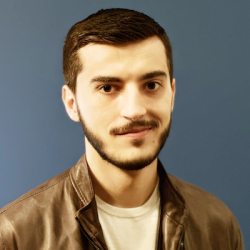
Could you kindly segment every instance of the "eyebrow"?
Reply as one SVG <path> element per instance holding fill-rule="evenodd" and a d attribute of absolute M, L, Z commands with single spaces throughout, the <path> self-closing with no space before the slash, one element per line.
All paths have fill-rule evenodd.
<path fill-rule="evenodd" d="M 97 76 L 90 80 L 91 83 L 98 82 L 108 83 L 115 82 L 122 82 L 122 80 L 121 79 L 117 77 L 103 76 Z M 166 72 L 162 71 L 154 71 L 145 74 L 139 77 L 140 82 L 141 81 L 149 79 L 160 76 L 168 77 L 167 76 Z"/>
<path fill-rule="evenodd" d="M 90 81 L 91 83 L 98 82 L 108 83 L 111 82 L 122 82 L 122 80 L 116 77 L 103 76 L 99 76 L 97 77 L 96 77 L 90 80 L 92 81 Z"/>
<path fill-rule="evenodd" d="M 162 76 L 167 77 L 167 76 L 166 72 L 162 71 L 152 71 L 154 72 L 150 72 L 143 75 L 138 79 L 141 80 L 145 80 L 160 76 Z"/>

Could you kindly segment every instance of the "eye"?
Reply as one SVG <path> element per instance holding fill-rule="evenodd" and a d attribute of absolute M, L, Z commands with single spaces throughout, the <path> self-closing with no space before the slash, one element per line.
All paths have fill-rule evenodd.
<path fill-rule="evenodd" d="M 105 85 L 101 87 L 101 89 L 102 91 L 107 93 L 112 91 L 112 86 L 110 85 Z"/>
<path fill-rule="evenodd" d="M 147 84 L 147 88 L 150 90 L 154 90 L 158 88 L 159 86 L 159 84 L 155 82 L 150 82 L 148 83 Z"/>

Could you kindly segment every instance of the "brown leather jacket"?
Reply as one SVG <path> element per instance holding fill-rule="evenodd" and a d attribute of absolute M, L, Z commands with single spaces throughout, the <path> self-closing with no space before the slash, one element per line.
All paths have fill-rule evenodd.
<path fill-rule="evenodd" d="M 17 200 L 9 204 L 0 210 L 0 250 L 56 250 L 107 249 L 98 217 L 96 203 L 94 197 L 94 193 L 88 172 L 88 168 L 85 156 L 83 156 L 75 166 L 56 177 L 46 182 L 22 196 Z M 192 250 L 243 250 L 244 248 L 239 226 L 234 216 L 224 204 L 215 197 L 196 187 L 167 174 L 159 161 L 158 164 L 158 171 L 160 179 L 161 209 L 161 223 L 159 233 L 158 249 L 173 250 L 179 249 Z"/>

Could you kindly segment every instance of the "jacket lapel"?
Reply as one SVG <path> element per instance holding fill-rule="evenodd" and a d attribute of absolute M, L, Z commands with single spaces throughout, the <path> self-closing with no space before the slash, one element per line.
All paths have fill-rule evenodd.
<path fill-rule="evenodd" d="M 158 172 L 160 180 L 160 185 L 161 207 L 161 221 L 159 230 L 159 234 L 158 249 L 169 250 L 174 250 L 179 249 L 181 241 L 184 235 L 184 228 L 187 216 L 187 211 L 185 207 L 184 199 L 182 197 L 177 191 L 170 181 L 165 171 L 163 166 L 158 159 Z"/>
<path fill-rule="evenodd" d="M 94 192 L 88 170 L 88 167 L 85 154 L 83 155 L 78 162 L 72 169 L 71 174 L 71 181 L 81 201 L 80 208 L 76 213 L 75 216 L 80 225 L 84 231 L 87 235 L 94 245 L 103 250 L 107 250 L 107 247 L 105 241 L 100 223 L 98 218 L 98 214 L 97 209 Z"/>

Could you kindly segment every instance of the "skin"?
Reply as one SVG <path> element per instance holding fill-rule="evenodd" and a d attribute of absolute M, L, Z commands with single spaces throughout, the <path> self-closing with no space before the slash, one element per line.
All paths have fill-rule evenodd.
<path fill-rule="evenodd" d="M 79 50 L 79 56 L 84 68 L 77 78 L 77 87 L 76 96 L 65 84 L 62 89 L 62 98 L 67 112 L 71 119 L 77 122 L 80 121 L 80 115 L 88 129 L 103 143 L 103 150 L 115 160 L 124 163 L 123 169 L 103 159 L 85 136 L 86 157 L 89 167 L 95 193 L 104 201 L 114 206 L 127 208 L 138 207 L 145 203 L 152 193 L 157 182 L 157 155 L 149 165 L 141 167 L 136 170 L 129 170 L 129 162 L 139 161 L 155 154 L 159 148 L 160 138 L 162 134 L 170 124 L 171 114 L 173 109 L 175 93 L 175 78 L 171 84 L 164 45 L 158 37 L 152 37 L 139 42 L 124 46 L 89 44 Z M 137 125 L 132 128 L 126 129 L 127 125 L 137 121 L 152 121 L 156 126 L 143 126 Z"/>

